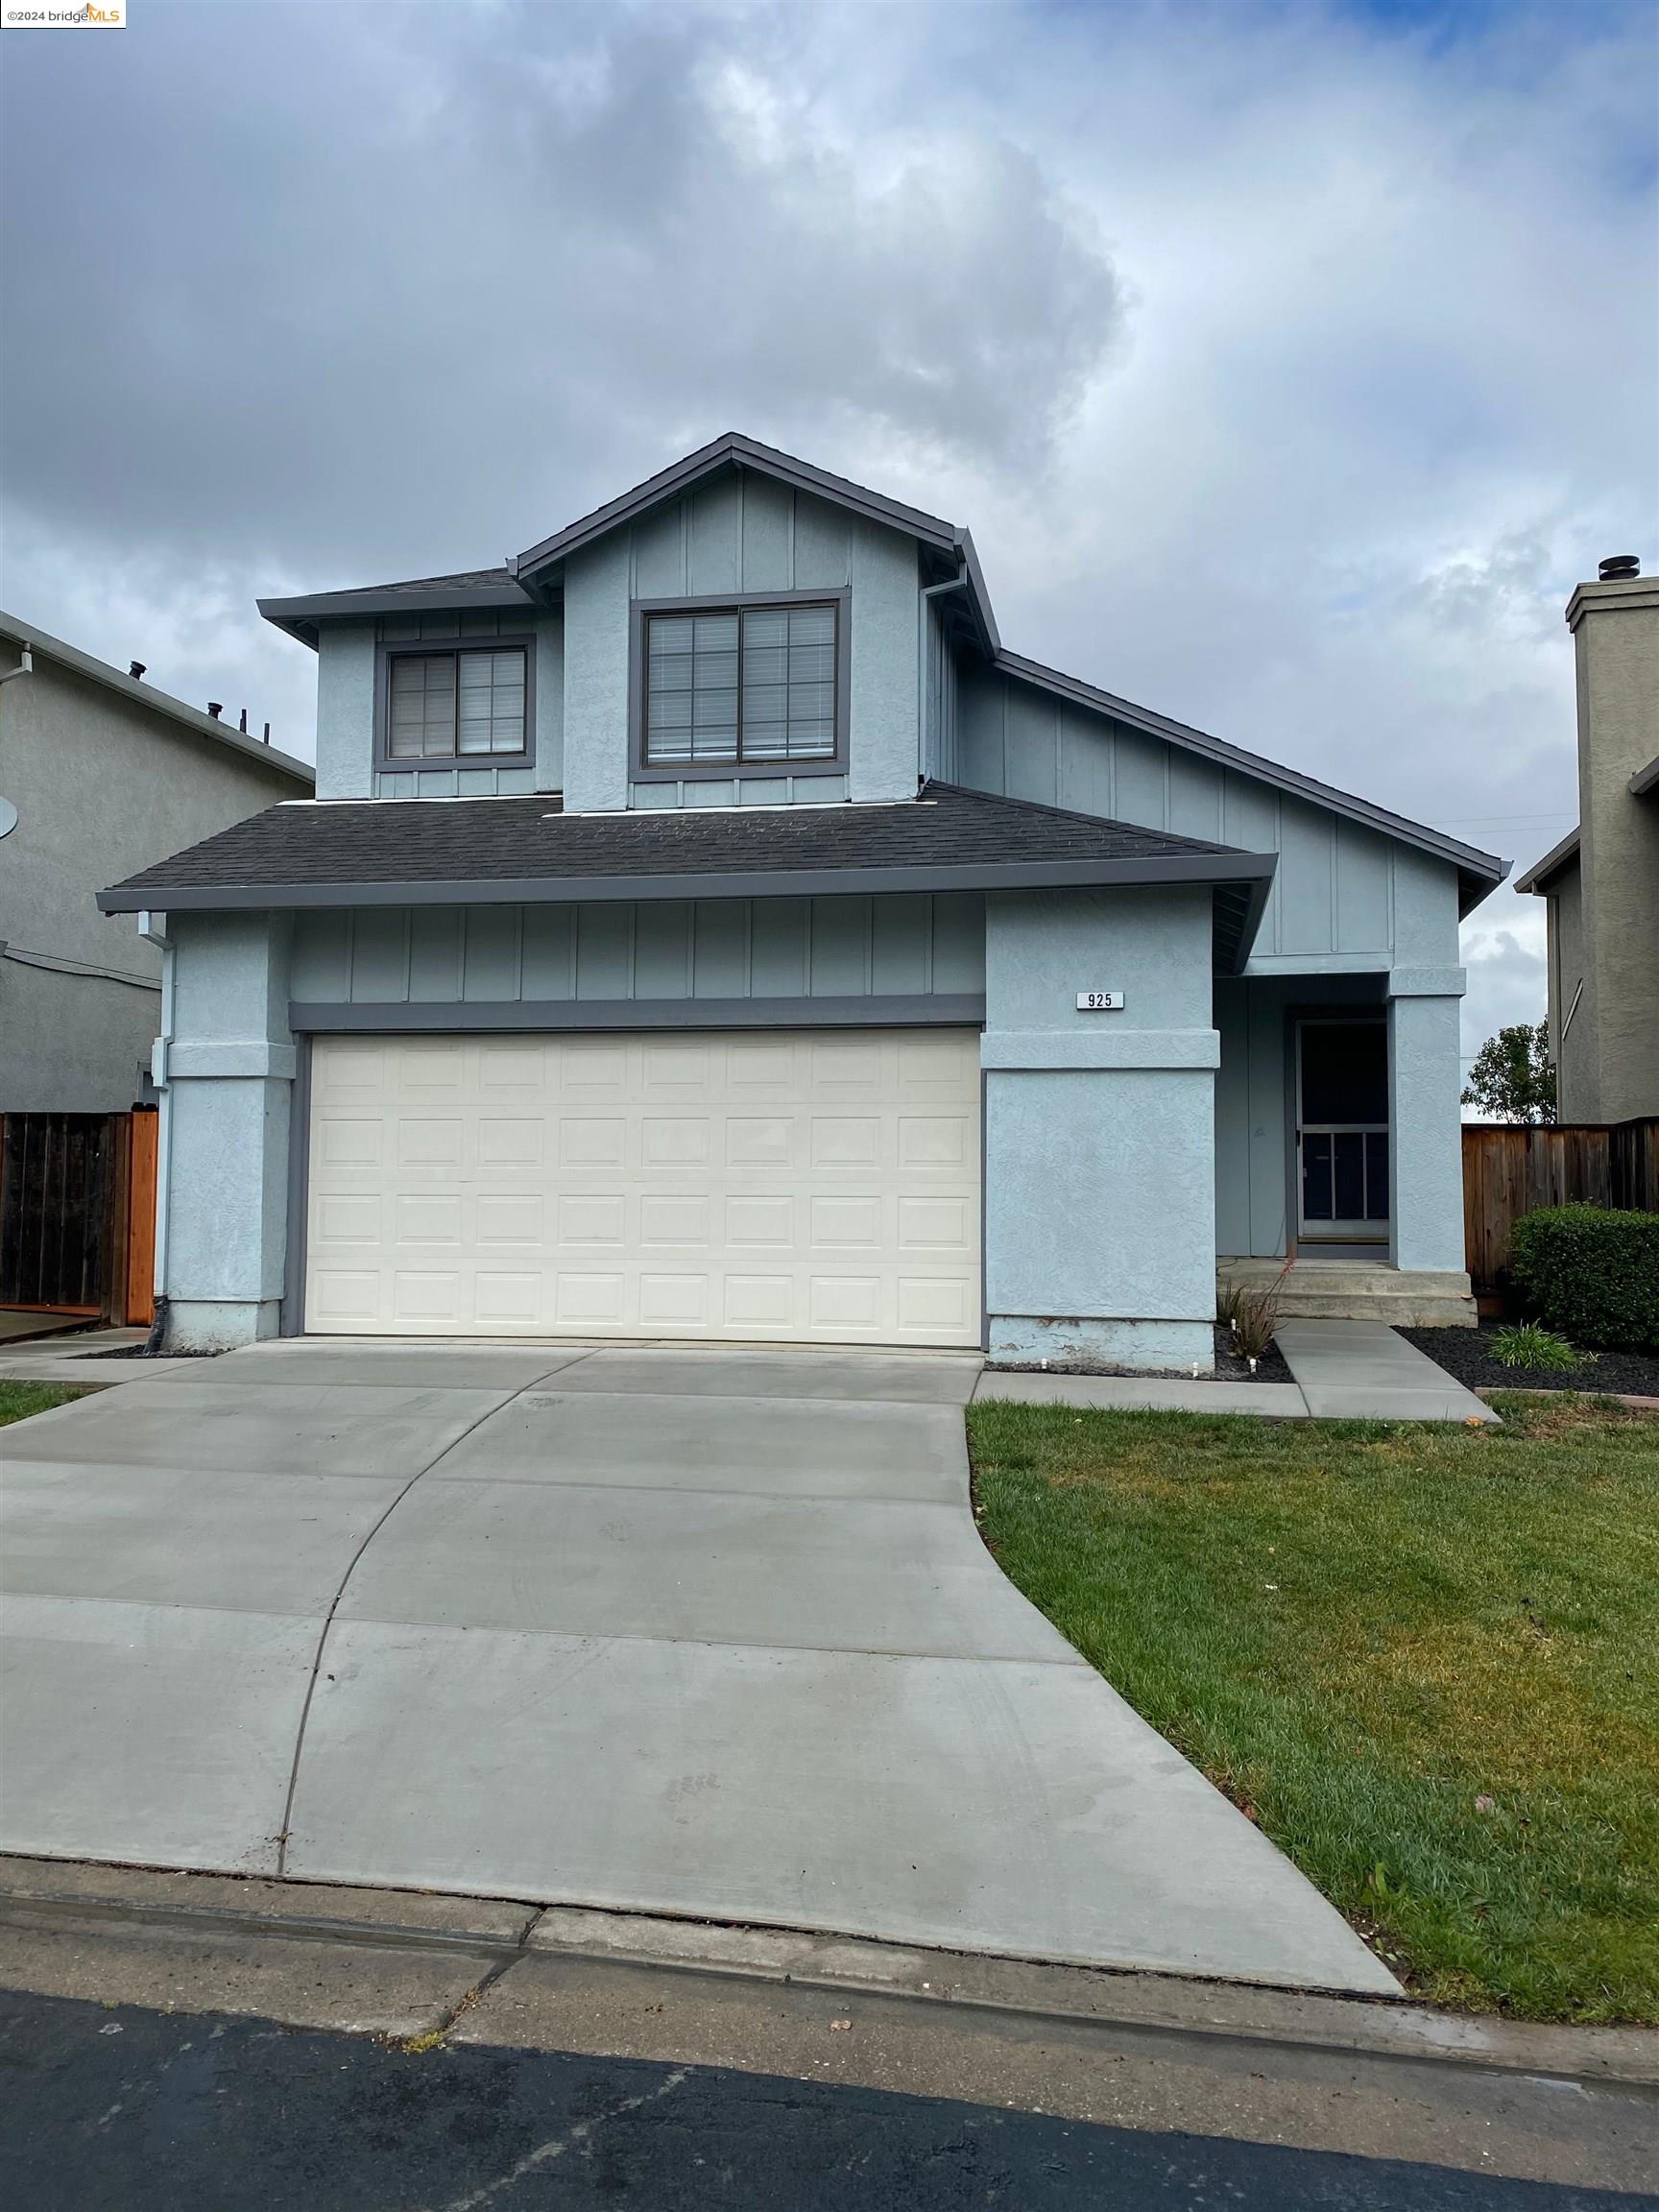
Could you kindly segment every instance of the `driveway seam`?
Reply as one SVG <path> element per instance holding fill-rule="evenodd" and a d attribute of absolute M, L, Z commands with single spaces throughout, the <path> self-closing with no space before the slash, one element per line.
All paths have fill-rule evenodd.
<path fill-rule="evenodd" d="M 441 1633 L 562 1640 L 570 1644 L 610 1646 L 642 1644 L 670 1647 L 690 1647 L 714 1650 L 758 1651 L 934 1666 L 1050 1667 L 1094 1671 L 1075 1648 L 1068 1646 L 1068 1656 L 1049 1658 L 1037 1654 L 902 1650 L 869 1645 L 827 1645 L 688 1634 L 662 1636 L 640 1631 L 617 1632 L 556 1628 L 504 1627 L 486 1623 L 410 1622 L 407 1618 L 355 1613 L 348 1617 L 349 1625 L 389 1628 L 415 1626 Z"/>
<path fill-rule="evenodd" d="M 370 1527 L 351 1555 L 323 1621 L 299 1721 L 284 1803 L 282 1822 L 277 1839 L 277 1876 L 285 1872 L 298 1778 L 310 1712 L 327 1641 L 349 1580 L 371 1543 L 413 1487 L 447 1455 L 493 1415 L 503 1410 L 524 1392 L 516 1391 L 479 1415 L 462 1433 L 445 1444 L 433 1459 L 407 1479 Z"/>

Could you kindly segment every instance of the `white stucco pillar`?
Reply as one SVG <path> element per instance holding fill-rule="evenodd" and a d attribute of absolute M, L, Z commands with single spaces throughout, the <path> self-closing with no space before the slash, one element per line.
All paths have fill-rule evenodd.
<path fill-rule="evenodd" d="M 1457 971 L 1394 971 L 1390 976 L 1389 1020 L 1391 1261 L 1399 1269 L 1462 1274 L 1465 1270 L 1460 1106 L 1459 1012 L 1465 975 Z"/>
<path fill-rule="evenodd" d="M 1213 1366 L 1215 1296 L 1214 1097 L 1220 1041 L 1212 1023 L 1212 896 L 1208 887 L 1004 894 L 987 900 L 987 1022 L 981 1049 L 986 1087 L 986 1298 L 991 1363 L 1118 1364 L 1184 1371 Z M 1078 993 L 1121 990 L 1121 1012 L 1078 1013 Z"/>
<path fill-rule="evenodd" d="M 278 1333 L 286 1250 L 290 1111 L 297 1060 L 288 1022 L 290 922 L 287 917 L 262 914 L 173 915 L 173 1033 L 157 1071 L 167 1098 L 167 1156 L 162 1167 L 166 1212 L 160 1293 L 168 1300 L 164 1350 L 210 1350 L 247 1343 Z"/>

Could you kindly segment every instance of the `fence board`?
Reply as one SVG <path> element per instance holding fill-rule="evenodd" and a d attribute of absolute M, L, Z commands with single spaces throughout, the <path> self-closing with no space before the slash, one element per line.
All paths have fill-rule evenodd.
<path fill-rule="evenodd" d="M 130 1325 L 150 1327 L 154 1320 L 154 1281 L 157 1183 L 157 1113 L 152 1109 L 134 1109 L 131 1117 L 128 1190 L 128 1226 L 125 1318 Z"/>
<path fill-rule="evenodd" d="M 1659 1211 L 1659 1116 L 1614 1124 L 1465 1124 L 1462 1130 L 1466 1261 L 1476 1294 L 1488 1296 L 1500 1290 L 1512 1259 L 1512 1228 L 1516 1219 L 1540 1208 L 1580 1202 L 1628 1211 Z"/>

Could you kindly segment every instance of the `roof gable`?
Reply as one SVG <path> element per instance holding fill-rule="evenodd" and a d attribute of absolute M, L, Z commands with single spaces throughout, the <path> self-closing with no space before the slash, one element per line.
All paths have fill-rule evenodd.
<path fill-rule="evenodd" d="M 954 557 L 966 534 L 955 525 L 736 433 L 728 432 L 507 562 L 509 574 L 525 581 L 540 577 L 568 556 L 730 466 L 749 469 L 913 537 Z"/>

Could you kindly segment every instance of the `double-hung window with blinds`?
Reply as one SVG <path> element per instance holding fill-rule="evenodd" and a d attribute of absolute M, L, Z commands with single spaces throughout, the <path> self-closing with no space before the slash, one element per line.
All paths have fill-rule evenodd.
<path fill-rule="evenodd" d="M 520 755 L 527 750 L 525 714 L 526 659 L 522 646 L 395 655 L 391 660 L 388 691 L 387 757 L 398 759 L 425 759 Z"/>
<path fill-rule="evenodd" d="M 657 767 L 721 762 L 790 762 L 834 758 L 836 751 L 837 605 L 830 603 L 645 615 L 645 763 Z"/>

